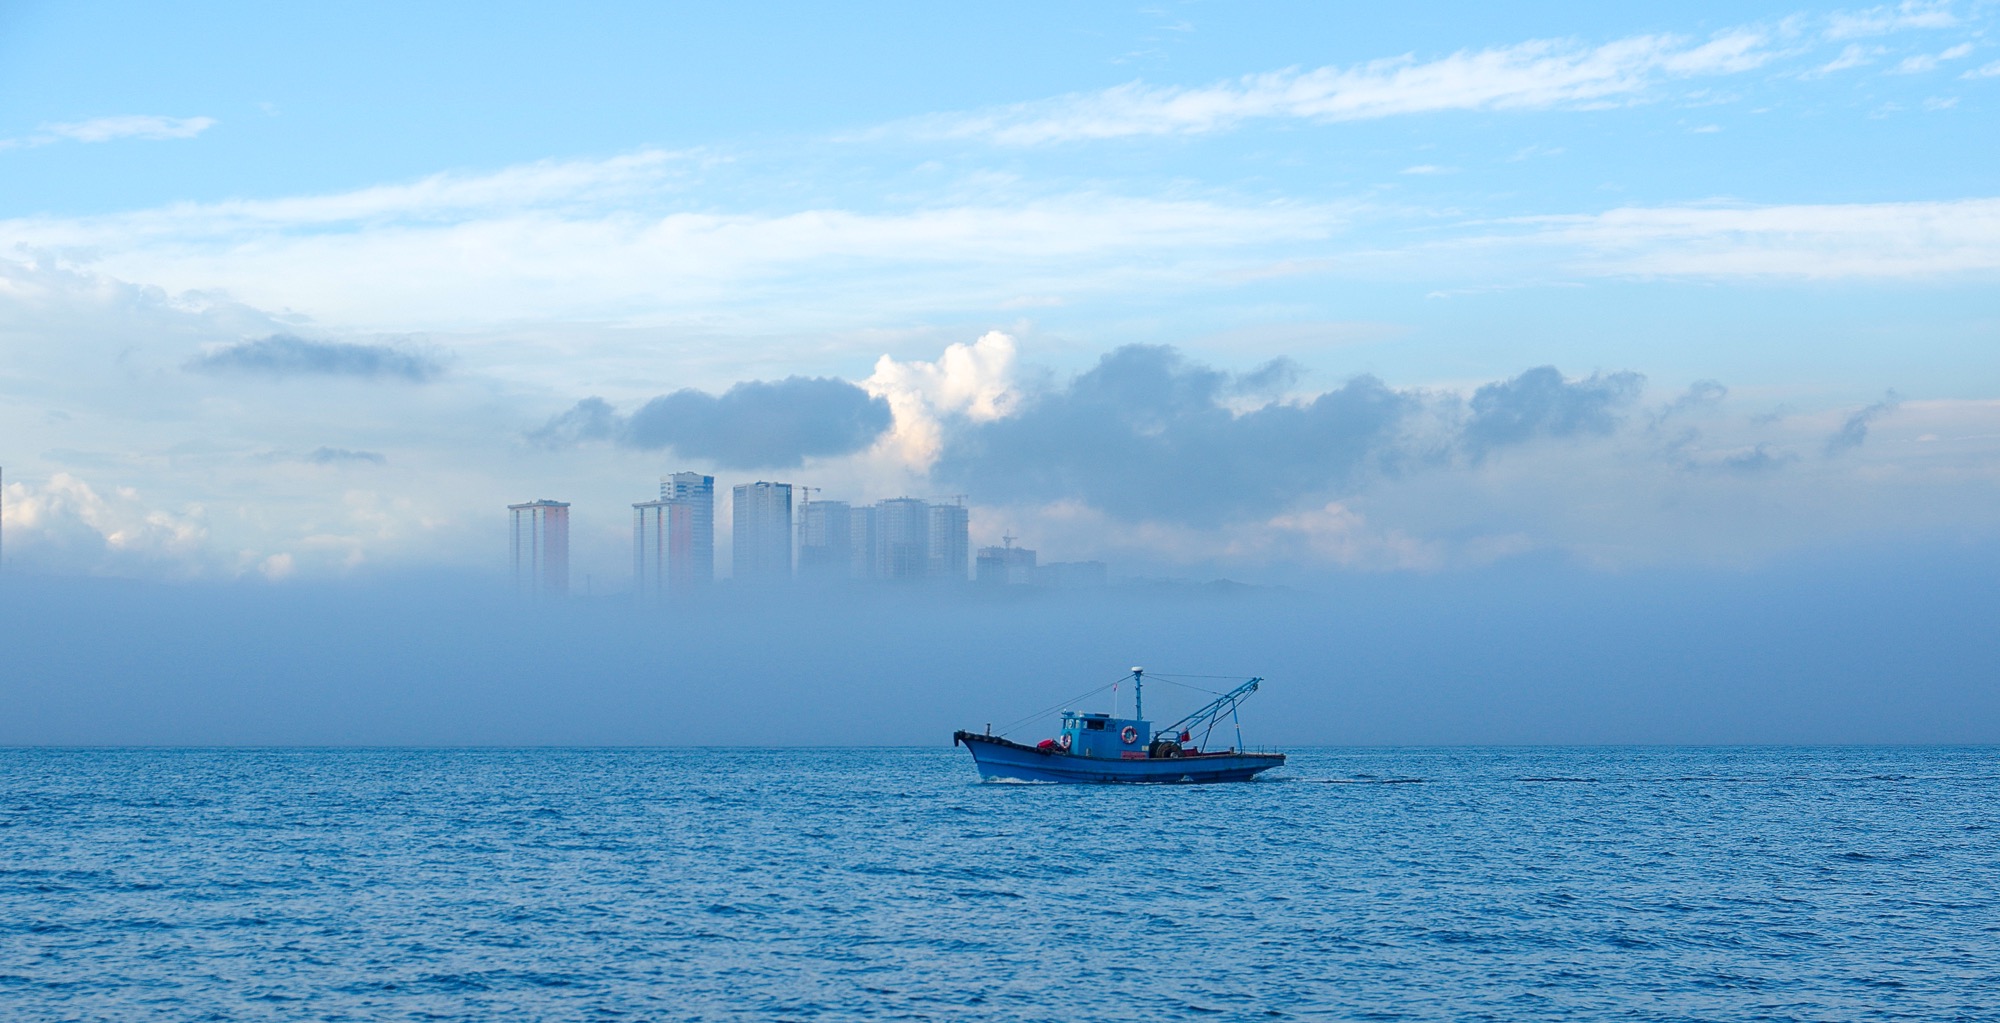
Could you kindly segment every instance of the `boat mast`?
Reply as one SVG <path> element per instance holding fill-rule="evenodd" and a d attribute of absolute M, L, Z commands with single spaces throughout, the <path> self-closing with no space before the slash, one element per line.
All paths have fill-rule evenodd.
<path fill-rule="evenodd" d="M 1135 719 L 1144 720 L 1143 709 L 1143 668 L 1135 666 L 1130 670 L 1135 682 Z"/>

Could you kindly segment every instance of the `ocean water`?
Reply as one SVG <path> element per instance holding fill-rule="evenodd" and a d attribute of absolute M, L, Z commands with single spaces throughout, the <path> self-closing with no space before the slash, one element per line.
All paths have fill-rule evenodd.
<path fill-rule="evenodd" d="M 2000 750 L 1989 748 L 1324 749 L 1301 751 L 1268 782 L 1208 787 L 1091 787 L 979 784 L 962 750 L 0 750 L 0 1020 L 2000 1020 Z"/>

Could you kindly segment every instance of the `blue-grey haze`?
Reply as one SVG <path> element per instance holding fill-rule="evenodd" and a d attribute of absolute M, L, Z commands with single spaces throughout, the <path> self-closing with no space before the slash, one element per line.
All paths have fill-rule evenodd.
<path fill-rule="evenodd" d="M 1532 559 L 1479 572 L 1349 574 L 1305 590 L 1159 582 L 1081 591 L 876 589 L 718 592 L 704 599 L 648 605 L 622 595 L 543 603 L 513 600 L 490 580 L 403 576 L 330 584 L 168 584 L 13 576 L 0 591 L 0 744 L 505 744 L 934 745 L 956 729 L 1001 724 L 1114 678 L 1132 663 L 1167 672 L 1269 677 L 1253 711 L 1257 739 L 1282 744 L 2000 742 L 1998 551 L 1983 546 L 1864 548 L 1749 571 L 1665 570 L 1610 573 Z M 1147 706 L 1156 716 L 1197 695 L 1162 689 Z"/>

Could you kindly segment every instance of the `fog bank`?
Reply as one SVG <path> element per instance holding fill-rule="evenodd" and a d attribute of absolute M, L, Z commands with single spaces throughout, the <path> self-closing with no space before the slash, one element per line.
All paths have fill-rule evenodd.
<path fill-rule="evenodd" d="M 1145 665 L 1153 671 L 1269 678 L 1245 710 L 1245 738 L 1256 744 L 2000 742 L 2000 689 L 1995 688 L 2000 551 L 1928 548 L 1795 561 L 1752 572 L 1597 573 L 1560 564 L 1516 564 L 1482 572 L 1335 576 L 1310 591 L 1171 584 L 1080 591 L 736 592 L 721 586 L 709 602 L 659 605 L 607 598 L 525 603 L 479 579 L 413 577 L 312 585 L 200 585 L 12 576 L 0 584 L 0 744 L 428 745 L 603 744 L 893 745 L 946 743 L 953 728 L 998 727 Z M 1148 710 L 1156 719 L 1193 707 L 1199 693 L 1149 685 Z M 1010 733 L 1030 741 L 1053 731 L 1046 716 Z"/>

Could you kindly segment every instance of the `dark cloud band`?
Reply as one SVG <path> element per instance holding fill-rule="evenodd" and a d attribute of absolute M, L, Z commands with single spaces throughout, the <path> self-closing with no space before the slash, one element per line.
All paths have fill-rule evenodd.
<path fill-rule="evenodd" d="M 1265 516 L 1358 489 L 1369 476 L 1395 475 L 1422 465 L 1478 462 L 1497 449 L 1538 439 L 1605 435 L 1618 428 L 1622 409 L 1636 399 L 1644 378 L 1633 372 L 1571 380 L 1549 366 L 1479 388 L 1468 404 L 1452 396 L 1391 388 L 1372 376 L 1361 376 L 1303 403 L 1272 397 L 1296 378 L 1298 368 L 1281 361 L 1240 377 L 1191 362 L 1170 347 L 1129 346 L 1110 353 L 1072 382 L 1026 399 L 1015 414 L 992 422 L 951 424 L 936 472 L 948 482 L 1001 499 L 1077 499 L 1127 521 L 1160 520 L 1207 526 L 1246 516 Z M 1266 403 L 1244 412 L 1232 398 L 1262 396 Z"/>
<path fill-rule="evenodd" d="M 190 371 L 215 374 L 236 373 L 277 377 L 304 376 L 335 376 L 427 382 L 441 375 L 445 369 L 438 361 L 422 354 L 388 346 L 308 340 L 289 335 L 274 335 L 262 339 L 250 340 L 209 352 L 188 362 L 187 367 Z"/>
<path fill-rule="evenodd" d="M 790 377 L 783 380 L 741 382 L 719 396 L 688 388 L 651 399 L 629 416 L 621 416 L 603 398 L 585 398 L 531 435 L 537 441 L 557 445 L 606 440 L 642 450 L 670 449 L 680 455 L 732 468 L 784 468 L 800 466 L 806 458 L 847 455 L 865 448 L 890 428 L 894 420 L 888 402 L 847 381 L 831 378 Z"/>

